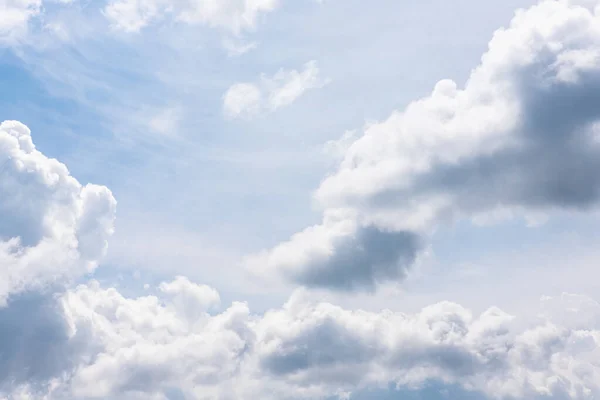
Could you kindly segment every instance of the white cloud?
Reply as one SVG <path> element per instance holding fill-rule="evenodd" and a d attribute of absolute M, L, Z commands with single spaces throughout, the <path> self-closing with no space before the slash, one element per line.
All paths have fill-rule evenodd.
<path fill-rule="evenodd" d="M 114 289 L 103 289 L 95 282 L 70 290 L 57 300 L 47 299 L 29 306 L 29 311 L 37 312 L 45 307 L 54 311 L 34 327 L 58 330 L 43 344 L 61 359 L 72 360 L 68 365 L 49 363 L 26 383 L 18 382 L 9 390 L 32 391 L 37 399 L 51 391 L 50 399 L 90 398 L 169 398 L 167 394 L 177 392 L 188 398 L 203 399 L 256 397 L 266 399 L 320 398 L 395 383 L 404 388 L 417 388 L 433 380 L 480 392 L 491 398 L 591 399 L 600 394 L 600 365 L 597 361 L 600 342 L 600 305 L 588 298 L 574 295 L 580 301 L 564 303 L 561 299 L 544 299 L 546 306 L 552 301 L 552 314 L 535 320 L 515 318 L 494 307 L 477 316 L 458 304 L 446 302 L 431 305 L 414 314 L 349 310 L 327 303 L 316 303 L 310 300 L 310 293 L 296 292 L 285 305 L 261 315 L 252 315 L 244 303 L 235 303 L 220 313 L 182 314 L 171 296 L 186 293 L 195 284 L 179 279 L 159 286 L 170 287 L 168 297 L 148 296 L 128 299 Z M 582 316 L 591 310 L 593 316 L 582 326 L 560 317 L 566 313 Z M 53 375 L 48 373 L 50 368 L 56 368 Z"/>
<path fill-rule="evenodd" d="M 12 43 L 21 39 L 27 33 L 30 20 L 39 14 L 42 6 L 42 0 L 0 0 L 0 44 L 5 43 Z"/>
<path fill-rule="evenodd" d="M 238 41 L 227 38 L 223 40 L 223 46 L 227 51 L 230 57 L 239 56 L 248 52 L 256 48 L 259 45 L 255 42 L 250 42 Z"/>
<path fill-rule="evenodd" d="M 463 90 L 451 80 L 441 80 L 429 96 L 412 103 L 404 110 L 395 112 L 385 121 L 367 126 L 363 135 L 348 147 L 337 171 L 324 179 L 315 196 L 325 215 L 323 223 L 307 229 L 274 249 L 250 258 L 248 268 L 267 274 L 280 273 L 298 283 L 344 289 L 372 288 L 379 282 L 402 279 L 414 262 L 421 240 L 441 225 L 463 218 L 479 221 L 495 219 L 490 217 L 521 215 L 536 221 L 555 211 L 584 211 L 597 207 L 600 196 L 600 181 L 596 172 L 600 166 L 600 148 L 594 138 L 593 127 L 600 117 L 600 72 L 597 49 L 600 45 L 600 9 L 583 7 L 568 1 L 546 1 L 516 14 L 509 27 L 496 32 L 479 66 L 474 69 Z M 370 241 L 377 236 L 376 245 Z"/>
<path fill-rule="evenodd" d="M 188 319 L 193 319 L 189 314 L 201 313 L 220 304 L 220 296 L 216 290 L 206 285 L 198 285 L 193 283 L 187 278 L 183 276 L 178 276 L 173 282 L 163 282 L 159 287 L 160 291 L 166 295 L 171 296 L 171 301 L 179 311 L 186 315 Z"/>
<path fill-rule="evenodd" d="M 81 286 L 65 295 L 63 302 L 74 339 L 84 334 L 95 361 L 83 363 L 72 378 L 70 392 L 77 398 L 117 398 L 134 394 L 143 395 L 158 395 L 170 387 L 179 388 L 189 394 L 195 386 L 200 398 L 215 398 L 220 386 L 235 374 L 252 333 L 248 327 L 249 311 L 243 303 L 237 303 L 218 315 L 211 316 L 199 308 L 195 314 L 182 313 L 177 300 L 181 296 L 189 296 L 191 292 L 202 293 L 203 302 L 207 293 L 213 295 L 206 287 L 195 286 L 181 277 L 174 282 L 161 284 L 161 289 L 177 301 L 171 302 L 150 296 L 133 299 L 127 299 L 113 289 L 105 290 L 94 284 Z"/>
<path fill-rule="evenodd" d="M 150 118 L 148 123 L 151 130 L 157 133 L 165 135 L 176 135 L 180 122 L 182 113 L 180 107 L 170 107 L 158 111 Z"/>
<path fill-rule="evenodd" d="M 0 255 L 4 272 L 0 276 L 4 300 L 9 299 L 0 310 L 0 398 L 89 399 L 164 399 L 181 397 L 199 399 L 294 399 L 321 398 L 376 387 L 386 387 L 391 382 L 406 388 L 417 388 L 433 380 L 460 386 L 467 390 L 480 392 L 488 398 L 592 399 L 600 395 L 600 303 L 578 294 L 544 299 L 539 318 L 512 316 L 494 307 L 477 316 L 461 305 L 442 301 L 411 315 L 385 310 L 374 312 L 348 309 L 312 300 L 313 293 L 299 290 L 282 306 L 261 314 L 252 314 L 247 304 L 239 302 L 215 313 L 221 299 L 216 289 L 194 283 L 182 275 L 153 288 L 154 295 L 127 297 L 114 288 L 103 288 L 95 281 L 72 288 L 67 280 L 54 291 L 46 286 L 61 276 L 75 276 L 94 266 L 105 251 L 114 221 L 115 201 L 107 188 L 89 185 L 82 187 L 57 160 L 50 159 L 35 149 L 28 128 L 13 120 L 0 125 Z M 385 260 L 390 247 L 379 232 L 364 231 L 363 249 L 351 249 L 351 259 L 363 260 L 366 253 L 378 253 Z M 347 222 L 357 220 L 340 214 L 329 216 L 338 236 L 356 228 Z M 327 256 L 330 231 L 323 231 L 324 238 L 313 242 L 311 258 L 321 259 Z"/>
<path fill-rule="evenodd" d="M 315 60 L 305 63 L 303 71 L 281 69 L 277 73 L 270 77 L 263 74 L 258 83 L 236 83 L 229 88 L 223 97 L 223 103 L 224 113 L 230 118 L 243 117 L 252 117 L 265 112 L 272 112 L 282 107 L 288 106 L 310 89 L 323 88 L 330 80 L 319 77 L 319 69 Z"/>
<path fill-rule="evenodd" d="M 178 21 L 193 24 L 201 24 L 225 30 L 237 36 L 245 31 L 254 29 L 261 15 L 272 11 L 278 7 L 278 0 L 163 0 L 111 0 L 103 12 L 115 28 L 130 32 L 138 32 L 143 28 L 163 18 L 171 17 Z"/>
<path fill-rule="evenodd" d="M 70 175 L 67 167 L 56 160 L 46 157 L 35 148 L 28 127 L 16 121 L 6 121 L 0 124 L 0 221 L 0 262 L 3 266 L 0 275 L 0 303 L 4 304 L 9 296 L 33 288 L 38 288 L 92 271 L 106 251 L 108 237 L 112 234 L 116 202 L 107 187 L 92 185 L 83 186 Z"/>
<path fill-rule="evenodd" d="M 223 101 L 223 105 L 225 114 L 230 117 L 245 116 L 253 116 L 258 114 L 262 111 L 263 95 L 260 88 L 256 85 L 251 83 L 237 83 L 230 87 L 224 96 Z"/>

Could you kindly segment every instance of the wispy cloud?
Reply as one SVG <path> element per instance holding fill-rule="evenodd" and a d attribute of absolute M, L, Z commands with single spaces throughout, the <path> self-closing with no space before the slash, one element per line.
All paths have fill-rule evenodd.
<path fill-rule="evenodd" d="M 257 83 L 236 83 L 229 88 L 223 97 L 223 107 L 225 115 L 231 118 L 249 118 L 264 113 L 272 112 L 282 107 L 290 105 L 306 92 L 312 89 L 322 88 L 329 83 L 329 79 L 320 77 L 320 71 L 315 60 L 305 63 L 303 70 L 280 70 L 272 76 L 262 75 Z"/>
<path fill-rule="evenodd" d="M 138 32 L 145 27 L 171 17 L 174 21 L 192 24 L 204 24 L 211 27 L 223 29 L 235 35 L 239 35 L 244 31 L 254 29 L 260 16 L 276 9 L 279 4 L 279 0 L 251 0 L 247 1 L 227 0 L 189 0 L 185 1 L 171 0 L 111 0 L 104 10 L 104 13 L 114 28 L 130 32 Z"/>
<path fill-rule="evenodd" d="M 21 39 L 26 35 L 29 28 L 29 21 L 40 13 L 42 5 L 42 0 L 0 0 L 0 45 L 5 44 L 13 44 Z"/>

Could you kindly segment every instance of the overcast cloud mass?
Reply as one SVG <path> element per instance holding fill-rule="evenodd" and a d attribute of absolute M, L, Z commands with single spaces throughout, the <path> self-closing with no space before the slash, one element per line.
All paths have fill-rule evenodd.
<path fill-rule="evenodd" d="M 221 399 L 465 399 L 597 399 L 600 395 L 600 302 L 587 286 L 572 294 L 545 283 L 551 265 L 534 265 L 525 250 L 514 250 L 537 278 L 529 282 L 532 291 L 548 290 L 537 302 L 515 289 L 502 294 L 520 307 L 505 311 L 476 287 L 455 283 L 473 270 L 454 270 L 450 259 L 441 259 L 449 294 L 470 290 L 476 300 L 464 305 L 451 298 L 407 309 L 420 294 L 411 283 L 436 279 L 425 266 L 428 255 L 446 243 L 468 263 L 471 244 L 461 238 L 444 241 L 444 231 L 465 223 L 471 236 L 497 232 L 488 249 L 495 254 L 503 241 L 526 241 L 531 227 L 549 234 L 565 226 L 595 239 L 600 191 L 600 3 L 595 0 L 545 0 L 520 11 L 492 36 L 479 63 L 466 71 L 465 84 L 444 78 L 378 123 L 366 117 L 364 127 L 319 140 L 307 153 L 327 153 L 327 161 L 305 153 L 311 107 L 325 118 L 315 122 L 329 130 L 338 114 L 336 101 L 322 94 L 349 80 L 323 52 L 300 48 L 293 64 L 270 52 L 262 72 L 234 70 L 233 64 L 248 61 L 270 38 L 259 33 L 266 21 L 288 18 L 276 41 L 296 38 L 295 20 L 345 7 L 334 0 L 289 7 L 276 0 L 217 1 L 199 0 L 111 0 L 107 2 L 0 0 L 0 89 L 9 100 L 1 106 L 19 115 L 0 123 L 0 399 Z M 558 268 L 565 282 L 597 281 L 597 258 L 585 259 L 590 276 L 574 277 L 579 254 L 570 253 Z M 207 51 L 210 76 L 186 75 L 187 66 L 201 67 L 193 52 Z M 316 207 L 316 216 L 297 208 L 280 193 L 289 192 Z M 343 36 L 345 24 L 334 20 L 317 41 L 334 40 L 331 28 Z M 238 210 L 216 215 L 208 201 L 226 205 L 239 198 Z M 210 224 L 215 217 L 218 229 L 189 236 L 194 224 Z M 518 224 L 520 238 L 506 238 L 502 233 L 508 223 Z M 297 149 L 276 150 L 298 131 Z M 151 224 L 156 215 L 171 216 L 168 227 Z M 375 305 L 349 306 L 351 299 L 373 298 Z M 245 234 L 248 225 L 271 232 L 266 236 Z M 514 275 L 508 282 L 516 288 L 530 275 Z M 316 175 L 313 193 L 299 192 Z M 204 179 L 214 191 L 194 191 Z M 178 64 L 180 76 L 162 74 Z M 126 205 L 122 214 L 116 203 L 122 193 Z M 235 131 L 232 143 L 219 142 L 219 135 L 228 137 Z M 31 124 L 14 120 L 25 111 Z M 139 113 L 128 113 L 131 103 L 139 104 Z M 401 92 L 403 87 L 388 86 L 384 92 Z M 242 165 L 239 170 L 218 169 L 225 165 Z M 336 94 L 340 107 L 345 104 L 343 91 Z M 51 82 L 36 87 L 29 78 Z M 395 297 L 382 297 L 391 286 Z M 256 181 L 249 164 L 260 172 Z M 274 215 L 264 219 L 262 207 Z"/>

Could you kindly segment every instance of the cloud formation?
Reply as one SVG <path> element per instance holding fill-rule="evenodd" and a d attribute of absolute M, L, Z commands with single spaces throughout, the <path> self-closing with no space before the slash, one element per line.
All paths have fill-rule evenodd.
<path fill-rule="evenodd" d="M 250 0 L 244 1 L 232 0 L 111 0 L 104 10 L 104 14 L 115 28 L 129 32 L 137 32 L 154 22 L 166 18 L 172 18 L 177 21 L 192 24 L 202 24 L 210 27 L 222 29 L 233 34 L 238 35 L 245 31 L 254 29 L 260 16 L 276 9 L 279 4 L 279 0 Z"/>
<path fill-rule="evenodd" d="M 281 69 L 277 73 L 270 77 L 263 74 L 258 83 L 236 83 L 229 88 L 223 97 L 223 108 L 225 115 L 231 118 L 250 118 L 262 113 L 268 113 L 289 105 L 309 90 L 323 87 L 330 81 L 319 76 L 319 69 L 315 60 L 306 63 L 302 71 Z"/>
<path fill-rule="evenodd" d="M 312 300 L 310 291 L 298 291 L 281 307 L 275 307 L 263 314 L 253 314 L 246 303 L 236 302 L 221 310 L 219 292 L 181 276 L 157 285 L 147 296 L 127 297 L 114 288 L 103 288 L 96 280 L 73 287 L 67 278 L 77 276 L 94 267 L 105 251 L 113 226 L 115 201 L 106 187 L 80 185 L 60 162 L 48 158 L 34 148 L 29 130 L 21 123 L 10 121 L 0 124 L 0 152 L 2 171 L 0 178 L 0 211 L 3 271 L 0 284 L 4 291 L 0 312 L 0 398 L 64 400 L 79 399 L 239 399 L 253 397 L 264 399 L 294 399 L 342 397 L 365 388 L 389 387 L 390 382 L 402 388 L 418 388 L 432 381 L 458 386 L 490 398 L 592 399 L 600 395 L 600 304 L 584 296 L 566 295 L 560 298 L 544 298 L 541 317 L 513 316 L 493 307 L 478 316 L 459 304 L 444 302 L 432 305 L 414 314 L 352 310 Z M 363 248 L 348 243 L 350 258 L 339 262 L 360 267 L 366 260 L 384 264 L 402 257 L 407 252 L 390 246 L 389 239 L 409 246 L 412 237 L 402 232 L 388 233 L 365 229 L 356 236 Z M 339 237 L 353 226 L 338 226 Z"/>
<path fill-rule="evenodd" d="M 0 0 L 0 44 L 11 44 L 21 39 L 27 33 L 30 20 L 41 12 L 42 0 Z"/>
<path fill-rule="evenodd" d="M 559 211 L 588 211 L 597 207 L 600 196 L 600 137 L 599 133 L 600 103 L 600 10 L 596 2 L 544 1 L 530 9 L 518 11 L 508 28 L 496 31 L 478 67 L 473 70 L 463 89 L 451 80 L 441 80 L 429 96 L 409 104 L 405 110 L 394 112 L 386 121 L 367 126 L 363 135 L 348 146 L 348 137 L 343 138 L 346 150 L 338 169 L 323 180 L 314 197 L 325 212 L 323 222 L 295 235 L 287 242 L 250 258 L 247 264 L 251 270 L 265 274 L 279 273 L 300 284 L 341 289 L 372 289 L 374 284 L 403 278 L 418 253 L 416 247 L 439 226 L 461 219 L 479 221 L 520 215 L 533 219 Z M 370 250 L 369 237 L 363 232 L 376 232 L 390 248 Z M 353 262 L 357 253 L 364 262 L 358 268 Z"/>
<path fill-rule="evenodd" d="M 8 330 L 16 314 L 12 307 L 40 312 L 49 306 L 63 313 L 51 312 L 35 323 L 34 334 L 21 339 L 51 352 L 54 358 L 38 363 L 25 379 L 8 379 L 34 361 L 23 351 L 19 364 L 11 363 L 3 365 L 4 394 L 23 392 L 52 399 L 135 398 L 239 399 L 254 396 L 266 399 L 321 398 L 355 392 L 363 388 L 386 387 L 391 382 L 403 388 L 418 388 L 431 381 L 461 386 L 466 390 L 479 392 L 489 398 L 523 398 L 586 399 L 600 394 L 598 352 L 600 341 L 600 304 L 581 296 L 554 299 L 553 314 L 526 324 L 494 307 L 477 316 L 458 304 L 446 302 L 432 305 L 413 315 L 383 311 L 377 313 L 344 309 L 328 303 L 314 303 L 303 292 L 295 293 L 285 305 L 261 315 L 252 315 L 244 303 L 235 303 L 220 313 L 210 314 L 200 306 L 192 317 L 173 298 L 191 288 L 196 284 L 163 283 L 173 289 L 167 295 L 127 298 L 114 289 L 103 289 L 95 281 L 66 292 L 55 301 L 16 303 L 0 314 L 3 329 Z M 581 315 L 591 309 L 595 312 L 584 328 L 559 317 L 566 313 Z"/>
<path fill-rule="evenodd" d="M 83 186 L 69 174 L 67 167 L 56 160 L 48 158 L 35 148 L 28 127 L 16 121 L 6 121 L 0 124 L 0 222 L 0 263 L 3 267 L 0 273 L 0 305 L 5 304 L 9 296 L 31 289 L 39 289 L 63 280 L 77 277 L 93 270 L 106 251 L 108 237 L 112 234 L 115 216 L 116 202 L 108 188 L 91 184 Z"/>

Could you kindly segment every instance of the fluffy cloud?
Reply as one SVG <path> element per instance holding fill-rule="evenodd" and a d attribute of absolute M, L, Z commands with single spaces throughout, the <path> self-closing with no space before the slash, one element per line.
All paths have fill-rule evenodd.
<path fill-rule="evenodd" d="M 238 35 L 244 31 L 254 29 L 261 14 L 273 11 L 278 5 L 278 0 L 162 0 L 111 0 L 103 12 L 115 28 L 130 32 L 136 32 L 162 18 L 170 16 L 179 21 L 192 24 L 203 24 L 211 27 L 223 29 L 234 34 Z"/>
<path fill-rule="evenodd" d="M 600 394 L 600 366 L 598 362 L 600 338 L 600 305 L 588 298 L 574 295 L 567 303 L 562 299 L 544 299 L 545 303 L 553 302 L 553 315 L 524 322 L 493 307 L 478 316 L 458 304 L 445 302 L 426 307 L 418 313 L 410 315 L 388 311 L 374 312 L 344 309 L 328 303 L 315 303 L 301 292 L 294 294 L 284 306 L 261 315 L 252 315 L 244 303 L 235 303 L 220 313 L 210 314 L 199 306 L 194 317 L 182 312 L 181 305 L 171 300 L 173 294 L 206 289 L 180 279 L 158 287 L 170 286 L 169 295 L 126 298 L 114 289 L 103 289 L 95 282 L 79 286 L 56 299 L 16 304 L 17 310 L 30 310 L 43 317 L 32 322 L 33 326 L 19 326 L 16 310 L 0 311 L 3 332 L 25 331 L 26 337 L 11 336 L 13 352 L 19 351 L 19 360 L 3 365 L 4 393 L 28 393 L 35 398 L 64 399 L 113 398 L 117 399 L 154 398 L 237 399 L 252 396 L 267 399 L 320 398 L 358 391 L 362 388 L 385 387 L 391 382 L 406 388 L 417 388 L 431 381 L 460 385 L 467 390 L 480 392 L 491 398 L 525 398 L 590 399 Z M 595 318 L 582 327 L 568 323 L 561 317 L 566 313 L 581 315 L 591 309 Z M 33 358 L 36 348 L 43 350 L 44 359 Z M 21 344 L 29 340 L 38 347 L 28 349 Z"/>
<path fill-rule="evenodd" d="M 65 165 L 44 155 L 35 148 L 28 128 L 17 121 L 6 121 L 0 124 L 0 222 L 0 263 L 3 267 L 0 273 L 0 305 L 5 304 L 9 296 L 28 290 L 41 288 L 92 271 L 106 251 L 108 237 L 112 234 L 115 215 L 116 202 L 107 187 L 92 185 L 83 186 L 71 176 Z"/>
<path fill-rule="evenodd" d="M 431 380 L 461 385 L 468 390 L 480 391 L 490 397 L 505 398 L 534 398 L 539 395 L 554 398 L 586 398 L 598 393 L 597 377 L 599 364 L 594 359 L 598 353 L 598 320 L 581 330 L 555 324 L 552 320 L 546 318 L 521 330 L 514 317 L 496 308 L 492 308 L 477 316 L 458 304 L 445 302 L 426 307 L 419 314 L 411 315 L 390 312 L 372 313 L 356 310 L 346 310 L 330 304 L 315 304 L 293 297 L 282 309 L 267 313 L 257 328 L 257 358 L 265 373 L 275 376 L 298 388 L 319 387 L 327 393 L 340 388 L 348 392 L 371 385 L 383 385 L 392 382 L 404 387 L 418 387 Z M 560 315 L 560 306 L 553 309 Z M 593 303 L 597 313 L 599 304 Z"/>
<path fill-rule="evenodd" d="M 0 44 L 5 43 L 11 43 L 22 38 L 23 35 L 27 33 L 29 23 L 32 18 L 39 14 L 42 4 L 42 0 L 0 0 Z"/>
<path fill-rule="evenodd" d="M 264 112 L 271 112 L 290 104 L 310 89 L 321 88 L 327 84 L 329 80 L 320 78 L 318 64 L 314 60 L 305 64 L 302 71 L 293 70 L 289 71 L 282 69 L 271 77 L 262 75 L 258 83 L 238 83 L 233 85 L 228 89 L 223 98 L 223 107 L 225 115 L 231 118 L 244 117 L 252 117 Z"/>
<path fill-rule="evenodd" d="M 215 398 L 219 385 L 233 376 L 251 338 L 248 323 L 249 312 L 245 304 L 237 303 L 217 316 L 210 316 L 202 306 L 207 294 L 211 297 L 212 293 L 205 288 L 180 280 L 161 285 L 161 290 L 175 297 L 175 301 L 151 296 L 134 299 L 126 299 L 114 289 L 103 290 L 96 284 L 80 286 L 65 295 L 63 302 L 74 337 L 84 335 L 93 354 L 92 361 L 81 365 L 71 380 L 72 395 L 78 398 L 112 398 L 121 394 L 158 394 L 173 388 L 188 390 L 195 386 L 204 393 L 203 398 Z M 202 299 L 193 305 L 195 313 L 190 313 L 190 305 L 176 300 L 191 295 L 195 298 L 198 293 Z"/>
<path fill-rule="evenodd" d="M 338 169 L 323 181 L 315 195 L 325 214 L 322 224 L 309 228 L 273 249 L 251 257 L 247 264 L 252 270 L 267 274 L 280 273 L 301 284 L 350 289 L 359 286 L 370 289 L 378 282 L 402 278 L 418 254 L 416 246 L 440 225 L 460 219 L 479 221 L 518 215 L 536 219 L 556 211 L 587 211 L 597 207 L 600 196 L 600 124 L 600 9 L 595 1 L 545 1 L 527 10 L 518 11 L 508 28 L 496 32 L 478 67 L 473 70 L 463 89 L 451 80 L 440 81 L 429 96 L 412 103 L 403 111 L 394 112 L 386 121 L 368 126 L 362 136 L 348 146 Z M 370 241 L 375 231 L 380 244 L 374 249 Z M 352 261 L 358 258 L 362 260 L 359 267 Z"/>
<path fill-rule="evenodd" d="M 150 295 L 128 298 L 113 288 L 103 288 L 95 281 L 73 287 L 63 278 L 74 277 L 94 267 L 105 251 L 114 220 L 115 201 L 107 188 L 90 185 L 82 187 L 59 161 L 47 158 L 34 147 L 29 130 L 17 121 L 0 124 L 0 221 L 1 259 L 4 273 L 0 274 L 3 304 L 0 308 L 0 399 L 170 399 L 174 398 L 219 399 L 261 398 L 266 399 L 299 399 L 343 396 L 365 388 L 386 387 L 390 382 L 404 388 L 418 388 L 430 381 L 437 381 L 480 393 L 491 398 L 527 398 L 590 399 L 600 395 L 600 303 L 576 294 L 544 299 L 540 318 L 514 317 L 494 307 L 477 316 L 461 305 L 442 301 L 411 315 L 384 310 L 380 312 L 353 310 L 311 300 L 311 292 L 297 291 L 283 307 L 253 315 L 245 303 L 237 302 L 217 312 L 221 299 L 217 291 L 181 276 L 158 285 Z M 385 263 L 403 255 L 406 251 L 390 250 L 387 236 L 376 230 L 363 229 L 358 236 L 364 248 L 349 248 L 350 259 L 338 261 L 359 268 L 363 262 Z M 412 239 L 396 231 L 393 240 L 409 243 Z M 353 225 L 338 225 L 335 232 L 340 237 Z M 322 260 L 327 251 L 321 249 L 312 254 L 313 259 Z M 332 224 L 348 220 L 336 215 Z M 320 239 L 315 246 L 331 239 Z"/>

